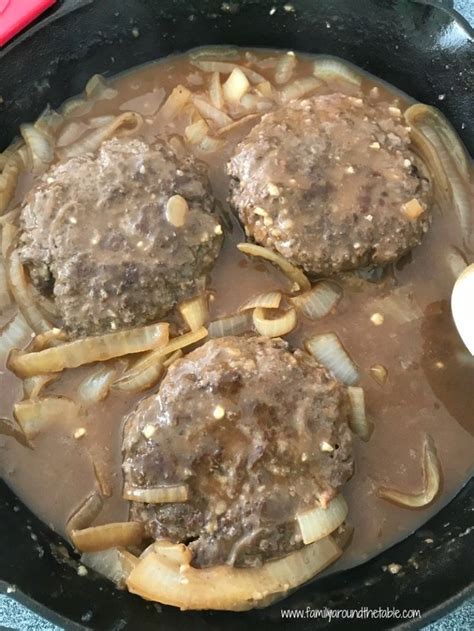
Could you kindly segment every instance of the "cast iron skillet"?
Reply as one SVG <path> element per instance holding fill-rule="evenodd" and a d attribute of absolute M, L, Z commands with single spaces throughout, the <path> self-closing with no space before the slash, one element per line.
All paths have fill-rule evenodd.
<path fill-rule="evenodd" d="M 203 44 L 232 44 L 287 48 L 342 56 L 394 84 L 420 100 L 440 107 L 456 127 L 473 155 L 474 151 L 474 123 L 472 119 L 472 102 L 474 90 L 473 35 L 467 24 L 454 13 L 410 0 L 291 0 L 296 12 L 284 11 L 285 0 L 244 0 L 232 2 L 193 0 L 116 0 L 66 0 L 0 54 L 0 93 L 4 100 L 0 108 L 0 146 L 5 146 L 16 133 L 19 123 L 34 119 L 49 101 L 53 107 L 82 90 L 86 81 L 94 72 L 112 74 L 167 54 Z M 56 547 L 63 542 L 17 500 L 5 485 L 0 486 L 0 592 L 15 584 L 15 597 L 44 616 L 67 628 L 122 629 L 224 630 L 235 631 L 271 626 L 275 631 L 292 627 L 302 631 L 329 626 L 328 619 L 287 621 L 281 619 L 280 608 L 320 608 L 389 607 L 421 609 L 422 617 L 404 627 L 417 628 L 440 616 L 474 593 L 474 530 L 470 530 L 474 508 L 472 479 L 450 504 L 413 535 L 361 567 L 316 581 L 271 608 L 242 614 L 187 612 L 146 603 L 131 595 L 114 589 L 108 582 L 96 576 L 78 577 L 74 562 L 58 562 Z M 370 624 L 359 620 L 332 620 L 332 630 Z M 393 618 L 374 621 L 376 629 L 390 629 L 401 624 Z M 402 565 L 402 570 L 395 576 L 381 569 L 392 561 Z M 139 28 L 139 38 L 133 37 L 132 28 Z M 273 6 L 278 9 L 271 18 L 268 12 Z"/>

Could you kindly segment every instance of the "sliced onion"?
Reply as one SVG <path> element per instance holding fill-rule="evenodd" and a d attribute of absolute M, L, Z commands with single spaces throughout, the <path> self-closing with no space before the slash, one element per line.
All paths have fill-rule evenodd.
<path fill-rule="evenodd" d="M 223 109 L 224 105 L 224 97 L 221 84 L 219 72 L 213 72 L 211 76 L 209 92 L 210 100 L 213 106 L 218 109 Z"/>
<path fill-rule="evenodd" d="M 257 568 L 237 568 L 223 565 L 200 569 L 191 566 L 186 547 L 179 544 L 156 545 L 138 564 L 128 577 L 127 584 L 129 591 L 150 600 L 178 607 L 183 610 L 194 609 L 207 609 L 241 611 L 268 604 L 269 600 L 284 596 L 291 590 L 306 582 L 331 564 L 341 555 L 342 551 L 329 536 L 279 559 L 268 562 Z"/>
<path fill-rule="evenodd" d="M 106 550 L 95 552 L 86 552 L 81 557 L 81 562 L 87 567 L 115 583 L 117 587 L 122 588 L 125 586 L 125 582 L 130 573 L 138 563 L 138 558 L 129 552 L 124 548 L 114 547 Z"/>
<path fill-rule="evenodd" d="M 432 174 L 438 189 L 443 189 L 448 186 L 465 238 L 469 240 L 472 236 L 472 207 L 469 177 L 469 165 L 464 147 L 455 132 L 441 114 L 434 108 L 418 103 L 407 109 L 404 114 L 406 120 L 410 126 L 422 134 L 435 151 L 438 159 L 433 159 L 431 151 L 425 149 L 423 157 L 428 157 L 428 167 L 431 167 Z M 420 139 L 415 138 L 415 142 L 419 147 Z"/>
<path fill-rule="evenodd" d="M 362 77 L 352 69 L 352 67 L 338 60 L 330 58 L 323 58 L 315 60 L 313 67 L 313 72 L 314 76 L 325 81 L 335 79 L 340 79 L 346 81 L 355 85 L 360 86 L 362 82 Z"/>
<path fill-rule="evenodd" d="M 264 309 L 259 307 L 254 310 L 253 315 L 253 323 L 257 332 L 261 335 L 268 337 L 280 337 L 289 333 L 295 328 L 297 321 L 295 308 L 291 308 L 283 312 L 279 317 L 267 318 L 267 311 Z"/>
<path fill-rule="evenodd" d="M 474 264 L 470 264 L 461 274 L 454 285 L 451 298 L 451 307 L 453 318 L 460 336 L 470 353 L 474 356 Z"/>
<path fill-rule="evenodd" d="M 27 322 L 36 333 L 40 333 L 48 330 L 52 328 L 52 323 L 46 320 L 34 302 L 31 288 L 29 284 L 22 264 L 20 260 L 19 253 L 15 250 L 8 255 L 7 262 L 7 268 L 9 288 L 22 314 Z"/>
<path fill-rule="evenodd" d="M 295 81 L 281 89 L 279 92 L 280 99 L 282 103 L 287 103 L 292 100 L 299 99 L 321 86 L 321 82 L 317 79 L 313 77 L 307 77 L 303 78 L 297 79 Z"/>
<path fill-rule="evenodd" d="M 90 78 L 85 87 L 85 93 L 88 99 L 97 101 L 102 100 L 112 100 L 118 95 L 118 91 L 110 87 L 104 77 L 98 74 L 95 74 Z"/>
<path fill-rule="evenodd" d="M 241 68 L 236 67 L 232 71 L 222 87 L 222 89 L 225 101 L 232 103 L 238 103 L 244 94 L 248 92 L 250 85 L 249 81 Z"/>
<path fill-rule="evenodd" d="M 187 88 L 181 85 L 176 86 L 168 97 L 158 113 L 159 117 L 166 122 L 171 122 L 181 113 L 185 105 L 190 101 L 191 93 Z"/>
<path fill-rule="evenodd" d="M 64 118 L 69 118 L 81 116 L 87 113 L 92 109 L 93 103 L 87 101 L 82 97 L 76 97 L 68 100 L 61 106 L 60 111 Z"/>
<path fill-rule="evenodd" d="M 60 346 L 26 354 L 11 353 L 9 360 L 9 368 L 18 376 L 25 377 L 50 372 L 59 372 L 67 368 L 73 368 L 98 361 L 104 361 L 125 355 L 138 353 L 162 346 L 166 349 L 169 333 L 169 323 L 158 323 L 152 325 L 96 337 L 88 337 L 64 344 Z"/>
<path fill-rule="evenodd" d="M 8 288 L 7 276 L 3 260 L 0 258 L 0 316 L 10 307 L 12 303 L 10 295 Z"/>
<path fill-rule="evenodd" d="M 292 304 L 308 318 L 312 320 L 317 320 L 329 314 L 338 304 L 342 296 L 342 290 L 340 286 L 331 281 L 322 280 L 318 282 L 308 291 L 298 296 L 294 296 L 289 299 Z"/>
<path fill-rule="evenodd" d="M 382 365 L 377 364 L 372 366 L 369 370 L 369 373 L 378 384 L 383 386 L 386 382 L 388 377 L 388 372 L 386 368 Z"/>
<path fill-rule="evenodd" d="M 311 289 L 311 284 L 303 272 L 280 255 L 273 251 L 258 245 L 250 243 L 241 243 L 236 246 L 242 252 L 248 255 L 260 257 L 273 263 L 279 267 L 282 271 L 297 287 L 297 289 L 306 290 Z"/>
<path fill-rule="evenodd" d="M 184 135 L 187 141 L 191 144 L 197 144 L 203 140 L 207 135 L 209 131 L 209 127 L 203 118 L 187 126 L 184 131 Z"/>
<path fill-rule="evenodd" d="M 28 440 L 33 440 L 38 434 L 52 425 L 76 420 L 79 415 L 79 406 L 73 401 L 65 397 L 50 397 L 41 399 L 24 400 L 14 405 L 14 417 L 21 427 Z"/>
<path fill-rule="evenodd" d="M 139 368 L 135 370 L 131 369 L 119 379 L 112 384 L 113 389 L 131 393 L 135 393 L 142 392 L 155 386 L 160 380 L 163 374 L 164 369 L 163 360 L 157 360 L 155 364 L 143 368 Z"/>
<path fill-rule="evenodd" d="M 167 369 L 179 359 L 183 357 L 183 353 L 181 349 L 178 349 L 167 358 L 164 360 L 163 365 L 164 368 Z"/>
<path fill-rule="evenodd" d="M 104 366 L 99 366 L 79 384 L 77 393 L 82 400 L 88 403 L 95 403 L 103 400 L 108 396 L 112 383 L 115 381 L 117 372 L 115 367 L 111 367 L 106 365 Z"/>
<path fill-rule="evenodd" d="M 230 125 L 233 121 L 226 113 L 210 104 L 209 102 L 202 98 L 197 96 L 193 96 L 192 99 L 193 104 L 202 116 L 208 120 L 212 121 L 219 127 Z"/>
<path fill-rule="evenodd" d="M 274 92 L 272 84 L 268 81 L 264 81 L 256 86 L 256 90 L 264 97 L 273 100 L 274 96 Z"/>
<path fill-rule="evenodd" d="M 68 339 L 66 332 L 58 328 L 53 328 L 49 330 L 37 335 L 32 339 L 31 343 L 26 349 L 28 352 L 33 351 L 39 351 L 56 346 L 60 345 Z"/>
<path fill-rule="evenodd" d="M 140 544 L 144 536 L 143 523 L 132 522 L 121 522 L 109 523 L 104 525 L 86 528 L 81 530 L 75 529 L 71 531 L 70 536 L 75 547 L 82 552 L 92 552 L 99 551 L 115 547 L 125 547 L 134 546 Z"/>
<path fill-rule="evenodd" d="M 251 114 L 244 116 L 228 125 L 217 130 L 215 135 L 220 136 L 229 133 L 247 124 L 251 121 L 255 120 L 259 116 L 256 114 Z"/>
<path fill-rule="evenodd" d="M 280 57 L 277 63 L 275 70 L 275 82 L 280 85 L 287 83 L 291 78 L 293 74 L 297 64 L 297 59 L 295 53 L 290 51 Z"/>
<path fill-rule="evenodd" d="M 273 291 L 260 294 L 249 299 L 239 308 L 239 312 L 257 308 L 276 309 L 280 307 L 282 296 L 281 292 L 277 291 Z"/>
<path fill-rule="evenodd" d="M 135 487 L 125 484 L 123 494 L 123 499 L 130 501 L 132 501 L 155 504 L 165 503 L 184 502 L 188 500 L 189 494 L 188 484 L 182 484 L 171 486 L 163 486 L 144 488 Z"/>
<path fill-rule="evenodd" d="M 94 130 L 89 134 L 82 137 L 74 143 L 57 151 L 62 159 L 74 157 L 88 153 L 92 153 L 96 152 L 104 141 L 112 137 L 127 137 L 138 132 L 143 123 L 143 118 L 137 112 L 126 112 L 116 117 L 109 124 Z"/>
<path fill-rule="evenodd" d="M 0 364 L 2 367 L 6 359 L 12 348 L 21 349 L 25 347 L 31 340 L 34 333 L 20 313 L 18 313 L 12 317 L 9 322 L 0 329 Z"/>
<path fill-rule="evenodd" d="M 415 494 L 406 493 L 385 487 L 381 487 L 377 490 L 377 494 L 380 498 L 388 500 L 403 507 L 412 508 L 420 508 L 429 505 L 435 498 L 439 492 L 441 481 L 441 469 L 434 444 L 430 436 L 426 435 L 423 447 L 423 467 L 424 487 L 422 492 Z"/>
<path fill-rule="evenodd" d="M 348 512 L 348 507 L 343 495 L 339 495 L 330 501 L 326 509 L 320 506 L 300 513 L 296 516 L 303 540 L 304 544 L 310 544 L 323 538 L 329 535 L 338 528 L 346 519 Z"/>
<path fill-rule="evenodd" d="M 27 447 L 31 447 L 31 446 L 27 438 L 18 423 L 6 418 L 0 417 L 0 436 L 5 436 L 13 438 L 21 445 Z"/>
<path fill-rule="evenodd" d="M 145 354 L 141 359 L 137 360 L 123 376 L 123 377 L 114 383 L 113 387 L 118 389 L 127 390 L 131 389 L 131 384 L 135 384 L 149 376 L 157 374 L 159 379 L 163 370 L 163 362 L 164 358 L 178 350 L 194 344 L 207 336 L 207 331 L 203 326 L 199 329 L 180 336 L 173 339 L 167 344 Z"/>
<path fill-rule="evenodd" d="M 18 227 L 12 223 L 6 221 L 2 227 L 2 254 L 4 261 L 7 261 L 8 257 L 14 241 L 19 231 Z"/>
<path fill-rule="evenodd" d="M 74 512 L 66 524 L 66 531 L 69 535 L 74 530 L 80 530 L 89 527 L 98 516 L 102 510 L 104 502 L 101 496 L 98 492 L 94 492 L 85 499 Z"/>
<path fill-rule="evenodd" d="M 59 377 L 54 374 L 45 374 L 43 375 L 38 375 L 28 378 L 23 381 L 23 388 L 24 398 L 32 400 L 37 399 L 40 395 L 44 387 L 53 382 Z"/>
<path fill-rule="evenodd" d="M 245 111 L 250 112 L 257 112 L 262 113 L 271 110 L 274 104 L 271 100 L 263 98 L 255 94 L 246 94 L 241 98 L 240 105 Z"/>
<path fill-rule="evenodd" d="M 44 133 L 31 124 L 24 124 L 19 127 L 28 149 L 34 174 L 43 173 L 54 159 L 54 145 L 51 136 Z"/>
<path fill-rule="evenodd" d="M 207 295 L 202 294 L 194 298 L 183 302 L 179 306 L 180 313 L 188 327 L 192 331 L 196 331 L 206 324 L 209 316 Z"/>
<path fill-rule="evenodd" d="M 216 320 L 210 323 L 208 329 L 209 338 L 219 338 L 229 336 L 238 336 L 243 334 L 252 330 L 253 324 L 252 312 L 247 311 Z"/>
<path fill-rule="evenodd" d="M 64 121 L 63 115 L 52 108 L 48 105 L 38 118 L 34 124 L 35 128 L 44 134 L 50 136 L 56 132 L 60 128 Z"/>
<path fill-rule="evenodd" d="M 222 148 L 225 143 L 223 140 L 206 135 L 201 141 L 198 146 L 198 149 L 204 153 L 210 153 L 215 152 Z"/>
<path fill-rule="evenodd" d="M 197 67 L 204 72 L 218 72 L 224 74 L 230 74 L 233 70 L 237 68 L 241 70 L 251 82 L 257 84 L 265 81 L 266 80 L 264 76 L 245 66 L 241 66 L 234 63 L 218 61 L 206 61 L 192 60 L 191 64 Z"/>
<path fill-rule="evenodd" d="M 103 459 L 102 453 L 95 457 L 93 453 L 89 453 L 92 465 L 94 476 L 98 485 L 99 490 L 102 497 L 112 497 L 112 487 L 110 479 L 110 471 Z"/>
<path fill-rule="evenodd" d="M 344 348 L 336 333 L 328 333 L 316 335 L 306 340 L 305 345 L 308 351 L 323 365 L 331 371 L 338 380 L 347 385 L 355 385 L 359 379 L 359 372 L 357 367 Z"/>
<path fill-rule="evenodd" d="M 17 154 L 13 154 L 7 161 L 0 175 L 0 215 L 6 211 L 14 195 L 16 188 L 21 166 L 21 160 Z"/>
<path fill-rule="evenodd" d="M 365 406 L 365 398 L 364 391 L 361 387 L 349 386 L 347 390 L 351 406 L 351 411 L 349 420 L 349 424 L 352 431 L 364 441 L 368 441 L 373 431 L 374 427 L 373 423 L 367 418 Z"/>

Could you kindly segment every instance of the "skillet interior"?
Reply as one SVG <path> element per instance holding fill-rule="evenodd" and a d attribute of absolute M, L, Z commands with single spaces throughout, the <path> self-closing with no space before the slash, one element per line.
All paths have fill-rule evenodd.
<path fill-rule="evenodd" d="M 310 0 L 293 1 L 294 14 L 282 10 L 284 2 L 248 1 L 229 3 L 230 10 L 222 10 L 222 2 L 131 0 L 125 4 L 108 0 L 92 3 L 88 0 L 66 0 L 53 12 L 4 50 L 0 57 L 0 93 L 4 99 L 1 112 L 0 145 L 7 145 L 21 122 L 34 119 L 49 101 L 53 107 L 80 91 L 93 73 L 113 74 L 156 57 L 206 43 L 289 48 L 340 55 L 401 88 L 419 100 L 439 106 L 456 127 L 472 154 L 474 150 L 474 128 L 469 118 L 474 88 L 474 71 L 472 67 L 473 40 L 467 29 L 445 12 L 428 5 L 405 1 L 359 0 L 356 14 L 353 2 L 338 0 L 316 3 Z M 51 546 L 60 541 L 26 509 L 12 510 L 18 503 L 6 487 L 0 486 L 0 508 L 1 590 L 11 583 L 18 586 L 17 596 L 35 609 L 41 609 L 31 599 L 67 618 L 55 621 L 65 626 L 70 621 L 95 628 L 164 628 L 225 629 L 237 630 L 271 623 L 277 629 L 290 625 L 280 619 L 280 605 L 247 614 L 183 613 L 145 603 L 128 594 L 118 592 L 106 581 L 99 579 L 78 578 L 74 564 L 58 564 Z M 474 531 L 468 532 L 474 508 L 472 480 L 452 503 L 415 534 L 362 567 L 321 580 L 301 590 L 285 601 L 284 608 L 338 608 L 391 606 L 422 609 L 425 622 L 474 591 L 474 569 L 470 562 Z M 397 577 L 381 570 L 392 561 L 404 566 Z M 299 629 L 314 629 L 314 619 L 298 621 Z M 331 621 L 335 630 L 350 625 L 352 621 Z M 396 620 L 386 620 L 377 629 L 396 627 Z M 138 27 L 141 36 L 134 38 L 131 30 Z M 269 18 L 269 8 L 278 7 L 277 12 Z M 434 539 L 433 546 L 423 542 L 427 537 Z M 330 622 L 321 620 L 318 627 L 323 628 Z M 447 94 L 441 103 L 438 94 Z"/>

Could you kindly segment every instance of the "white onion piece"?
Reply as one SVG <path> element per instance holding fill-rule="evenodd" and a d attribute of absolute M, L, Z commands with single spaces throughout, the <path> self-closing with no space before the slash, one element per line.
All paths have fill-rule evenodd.
<path fill-rule="evenodd" d="M 454 285 L 451 298 L 451 307 L 453 318 L 460 336 L 470 353 L 474 356 L 474 264 L 470 264 L 461 274 Z"/>
<path fill-rule="evenodd" d="M 233 68 L 233 70 L 223 85 L 222 90 L 225 100 L 230 103 L 234 103 L 239 102 L 242 97 L 246 94 L 250 87 L 250 83 L 241 68 Z"/>
<path fill-rule="evenodd" d="M 144 354 L 140 359 L 135 362 L 119 381 L 114 383 L 114 389 L 119 384 L 140 376 L 145 371 L 151 371 L 155 368 L 158 370 L 160 375 L 163 368 L 163 359 L 178 350 L 194 344 L 206 337 L 208 333 L 206 328 L 202 327 L 197 330 L 193 331 L 172 339 L 166 345 L 162 345 L 154 350 Z"/>
<path fill-rule="evenodd" d="M 280 85 L 287 83 L 291 78 L 297 64 L 297 61 L 295 53 L 290 51 L 280 57 L 277 63 L 275 70 L 275 82 Z"/>
<path fill-rule="evenodd" d="M 189 496 L 189 490 L 187 484 L 184 484 L 143 488 L 134 487 L 126 484 L 123 491 L 123 499 L 130 501 L 132 501 L 155 504 L 163 503 L 184 502 L 188 500 Z"/>
<path fill-rule="evenodd" d="M 8 258 L 9 252 L 14 241 L 20 229 L 14 224 L 9 221 L 4 221 L 2 228 L 2 256 L 4 260 L 5 268 L 6 266 L 5 262 L 6 262 Z M 5 214 L 4 218 L 8 217 Z M 10 215 L 10 213 L 7 214 Z"/>
<path fill-rule="evenodd" d="M 274 92 L 272 84 L 268 81 L 264 81 L 256 86 L 256 89 L 260 94 L 262 96 L 269 99 L 273 99 L 274 97 Z"/>
<path fill-rule="evenodd" d="M 125 355 L 144 352 L 154 348 L 166 346 L 169 334 L 169 323 L 158 323 L 152 325 L 101 336 L 84 338 L 40 351 L 23 354 L 11 352 L 9 359 L 9 368 L 18 376 L 23 377 L 52 372 L 60 372 L 66 368 L 74 368 L 98 361 L 104 361 Z"/>
<path fill-rule="evenodd" d="M 315 60 L 313 67 L 313 72 L 314 76 L 325 81 L 333 79 L 341 79 L 355 85 L 360 86 L 363 78 L 347 64 L 335 59 L 329 58 L 323 58 Z"/>
<path fill-rule="evenodd" d="M 34 334 L 31 328 L 23 317 L 21 313 L 18 313 L 12 317 L 9 322 L 0 329 L 0 367 L 3 367 L 7 357 L 12 348 L 21 349 L 25 347 L 31 340 Z"/>
<path fill-rule="evenodd" d="M 76 529 L 71 531 L 70 536 L 75 547 L 82 552 L 92 552 L 99 551 L 115 547 L 127 547 L 137 545 L 141 542 L 144 536 L 143 524 L 131 521 L 129 522 L 117 522 L 78 530 Z"/>
<path fill-rule="evenodd" d="M 98 367 L 80 383 L 77 392 L 80 398 L 87 403 L 95 403 L 104 400 L 109 394 L 110 388 L 116 377 L 116 369 L 113 367 L 103 365 Z"/>
<path fill-rule="evenodd" d="M 163 366 L 166 370 L 167 369 L 179 359 L 183 357 L 183 353 L 181 349 L 178 349 L 167 358 L 163 361 Z"/>
<path fill-rule="evenodd" d="M 78 418 L 79 414 L 79 406 L 73 401 L 65 397 L 49 397 L 44 399 L 26 400 L 22 401 L 14 405 L 14 416 L 28 440 L 34 439 L 39 433 L 55 424 L 63 424 L 66 422 L 72 422 Z"/>
<path fill-rule="evenodd" d="M 74 157 L 88 153 L 94 153 L 106 139 L 116 136 L 119 137 L 127 137 L 134 134 L 139 130 L 143 123 L 143 118 L 135 112 L 125 112 L 115 117 L 113 121 L 103 127 L 95 129 L 69 146 L 65 147 L 58 151 L 61 158 L 69 158 Z"/>
<path fill-rule="evenodd" d="M 294 296 L 289 299 L 292 304 L 308 318 L 312 320 L 316 320 L 329 314 L 336 306 L 339 302 L 342 296 L 342 289 L 335 282 L 323 280 L 318 282 L 308 291 L 298 296 Z"/>
<path fill-rule="evenodd" d="M 382 386 L 386 383 L 388 376 L 388 371 L 383 365 L 377 364 L 372 366 L 369 370 L 370 374 L 377 383 Z"/>
<path fill-rule="evenodd" d="M 176 86 L 168 97 L 158 113 L 159 117 L 166 122 L 171 122 L 181 113 L 184 107 L 189 101 L 192 93 L 185 87 L 181 85 Z"/>
<path fill-rule="evenodd" d="M 347 353 L 338 337 L 335 333 L 328 333 L 314 336 L 305 341 L 305 345 L 308 351 L 323 365 L 331 371 L 338 380 L 347 385 L 354 385 L 359 379 L 359 372 L 357 367 L 353 361 Z"/>
<path fill-rule="evenodd" d="M 203 118 L 185 127 L 184 133 L 185 139 L 191 144 L 197 144 L 203 140 L 207 136 L 209 131 L 209 127 Z"/>
<path fill-rule="evenodd" d="M 68 340 L 68 337 L 65 331 L 58 328 L 51 328 L 51 329 L 35 336 L 26 350 L 28 352 L 39 351 L 59 345 Z"/>
<path fill-rule="evenodd" d="M 39 174 L 44 172 L 53 160 L 54 156 L 54 146 L 51 137 L 38 129 L 33 124 L 24 124 L 19 127 L 29 151 L 34 174 Z"/>
<path fill-rule="evenodd" d="M 233 70 L 237 68 L 241 70 L 251 82 L 256 84 L 266 81 L 265 77 L 251 69 L 234 63 L 217 61 L 204 61 L 192 60 L 191 64 L 206 72 L 218 72 L 224 74 L 230 74 Z"/>
<path fill-rule="evenodd" d="M 190 566 L 190 556 L 185 546 L 166 542 L 158 542 L 153 548 L 138 564 L 128 577 L 127 584 L 129 591 L 150 600 L 178 607 L 183 610 L 194 609 L 204 609 L 242 611 L 267 604 L 276 598 L 283 597 L 291 590 L 306 582 L 331 564 L 341 555 L 342 551 L 329 536 L 277 560 L 266 562 L 263 566 L 256 568 L 237 568 L 223 565 L 200 569 Z"/>
<path fill-rule="evenodd" d="M 200 142 L 198 145 L 198 149 L 204 153 L 211 153 L 219 150 L 226 143 L 221 139 L 219 139 L 206 135 Z"/>
<path fill-rule="evenodd" d="M 138 563 L 138 558 L 129 552 L 124 548 L 114 547 L 106 550 L 95 552 L 86 552 L 81 557 L 81 563 L 114 583 L 117 587 L 122 588 L 125 586 L 125 581 L 130 573 Z"/>
<path fill-rule="evenodd" d="M 388 500 L 403 507 L 412 508 L 420 508 L 429 505 L 435 498 L 439 492 L 441 480 L 441 467 L 436 452 L 434 444 L 430 436 L 426 435 L 423 447 L 423 473 L 424 483 L 422 492 L 415 494 L 406 493 L 385 487 L 379 487 L 377 494 L 380 498 Z"/>
<path fill-rule="evenodd" d="M 365 406 L 365 396 L 364 391 L 361 387 L 353 386 L 349 386 L 347 390 L 351 406 L 351 410 L 350 414 L 349 423 L 351 430 L 364 441 L 368 441 L 373 431 L 374 427 L 373 423 L 367 418 Z"/>
<path fill-rule="evenodd" d="M 6 262 L 7 268 L 9 288 L 22 314 L 27 322 L 36 333 L 41 333 L 52 328 L 52 323 L 45 319 L 41 312 L 35 304 L 31 288 L 27 279 L 24 268 L 20 260 L 19 253 L 15 250 L 9 254 Z"/>
<path fill-rule="evenodd" d="M 321 81 L 313 77 L 306 77 L 304 78 L 297 79 L 283 88 L 279 92 L 279 96 L 282 103 L 287 103 L 292 100 L 299 99 L 321 86 Z"/>
<path fill-rule="evenodd" d="M 27 438 L 18 424 L 10 419 L 2 417 L 0 417 L 0 436 L 5 436 L 13 438 L 20 444 L 23 446 L 32 448 Z"/>
<path fill-rule="evenodd" d="M 259 307 L 254 310 L 253 315 L 253 323 L 256 330 L 259 334 L 268 337 L 280 337 L 289 333 L 295 328 L 297 321 L 295 308 L 291 308 L 283 312 L 280 316 L 271 318 L 268 317 L 265 309 Z"/>
<path fill-rule="evenodd" d="M 210 80 L 209 95 L 212 105 L 218 109 L 222 109 L 224 106 L 224 97 L 219 72 L 213 72 Z"/>
<path fill-rule="evenodd" d="M 97 101 L 102 100 L 113 100 L 118 94 L 118 90 L 109 87 L 104 77 L 98 74 L 95 74 L 90 78 L 85 87 L 85 93 L 88 99 Z"/>
<path fill-rule="evenodd" d="M 217 338 L 229 336 L 238 336 L 243 334 L 252 330 L 253 322 L 251 312 L 247 311 L 216 320 L 210 323 L 208 329 L 209 338 Z"/>
<path fill-rule="evenodd" d="M 217 46 L 205 47 L 201 47 L 195 50 L 191 50 L 188 54 L 189 58 L 193 60 L 198 60 L 204 57 L 208 59 L 236 59 L 240 58 L 240 52 L 238 49 L 234 48 L 216 45 Z"/>
<path fill-rule="evenodd" d="M 19 174 L 22 162 L 17 154 L 13 154 L 8 160 L 0 175 L 0 215 L 6 211 L 12 199 L 16 189 Z"/>
<path fill-rule="evenodd" d="M 249 299 L 239 308 L 239 312 L 251 309 L 259 308 L 278 309 L 280 305 L 282 297 L 281 292 L 277 291 L 273 291 L 260 294 Z"/>
<path fill-rule="evenodd" d="M 226 113 L 210 104 L 210 103 L 201 97 L 193 96 L 192 99 L 193 104 L 202 116 L 216 124 L 218 127 L 222 127 L 231 124 L 233 121 Z"/>
<path fill-rule="evenodd" d="M 60 111 L 64 118 L 71 118 L 81 116 L 87 113 L 92 109 L 93 103 L 87 101 L 82 97 L 76 97 L 68 100 L 61 106 Z"/>
<path fill-rule="evenodd" d="M 206 324 L 209 316 L 207 295 L 202 294 L 198 296 L 183 302 L 179 306 L 179 310 L 190 331 L 196 331 Z"/>
<path fill-rule="evenodd" d="M 249 114 L 244 116 L 228 125 L 224 127 L 219 128 L 216 132 L 216 136 L 220 136 L 228 133 L 233 131 L 254 120 L 258 118 L 258 114 Z"/>
<path fill-rule="evenodd" d="M 300 513 L 296 517 L 304 543 L 307 545 L 319 540 L 333 533 L 345 520 L 348 513 L 348 507 L 343 495 L 338 495 L 329 502 L 327 509 L 320 506 Z"/>
<path fill-rule="evenodd" d="M 142 392 L 155 386 L 161 379 L 163 372 L 163 363 L 161 360 L 157 360 L 153 365 L 146 366 L 145 368 L 132 369 L 112 384 L 112 387 L 117 390 L 133 393 Z"/>
<path fill-rule="evenodd" d="M 260 112 L 258 113 L 266 112 L 273 108 L 274 104 L 271 100 L 263 98 L 255 94 L 245 94 L 240 101 L 240 105 L 245 111 L 250 112 Z"/>
<path fill-rule="evenodd" d="M 40 395 L 44 387 L 58 378 L 58 376 L 54 374 L 45 374 L 43 375 L 38 375 L 28 378 L 23 381 L 23 388 L 24 398 L 32 400 L 39 398 Z"/>
<path fill-rule="evenodd" d="M 273 251 L 258 245 L 250 243 L 241 243 L 236 246 L 242 253 L 254 256 L 260 257 L 273 263 L 279 267 L 282 271 L 295 285 L 297 290 L 308 290 L 311 286 L 309 281 L 303 272 L 298 268 L 292 264 L 279 254 Z"/>
<path fill-rule="evenodd" d="M 35 128 L 39 131 L 47 136 L 50 136 L 56 132 L 60 128 L 63 123 L 64 119 L 60 113 L 53 109 L 48 105 L 45 109 L 40 115 L 34 124 Z"/>
<path fill-rule="evenodd" d="M 96 491 L 87 497 L 72 514 L 68 520 L 66 526 L 66 531 L 70 536 L 71 530 L 78 530 L 86 528 L 92 524 L 92 523 L 98 516 L 102 510 L 104 502 L 100 494 Z"/>
<path fill-rule="evenodd" d="M 4 259 L 0 259 L 0 316 L 10 307 L 12 303 L 10 295 L 8 288 L 7 276 L 3 260 Z"/>

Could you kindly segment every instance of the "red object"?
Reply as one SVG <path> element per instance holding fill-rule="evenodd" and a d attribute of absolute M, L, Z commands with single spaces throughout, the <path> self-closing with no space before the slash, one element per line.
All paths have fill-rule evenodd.
<path fill-rule="evenodd" d="M 56 2 L 56 0 L 0 0 L 0 46 L 5 45 L 8 41 L 32 22 L 42 13 Z"/>

